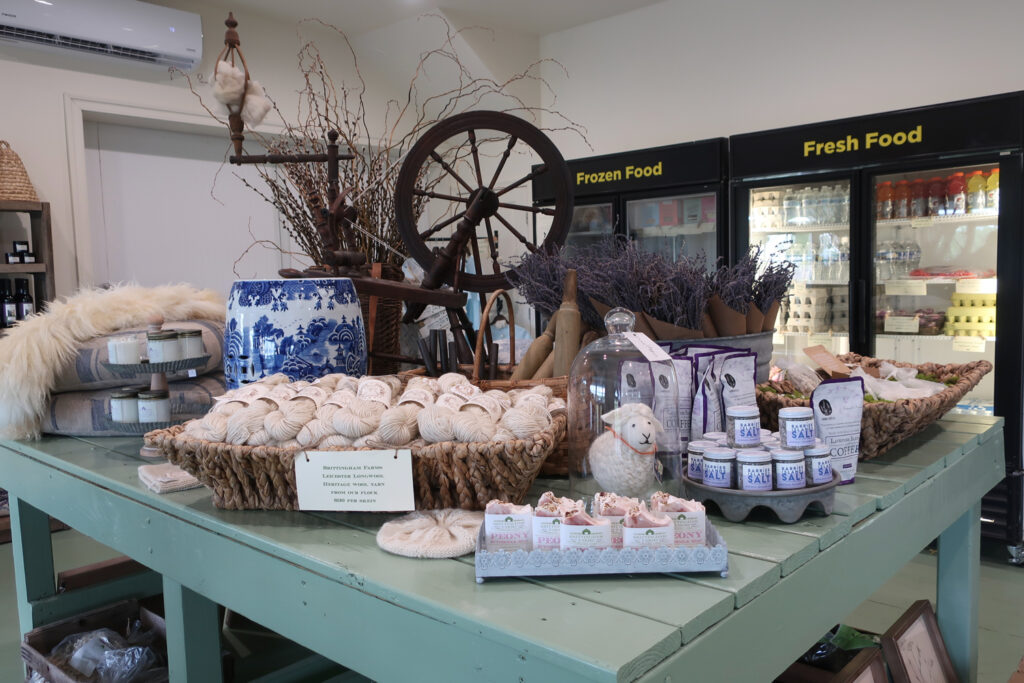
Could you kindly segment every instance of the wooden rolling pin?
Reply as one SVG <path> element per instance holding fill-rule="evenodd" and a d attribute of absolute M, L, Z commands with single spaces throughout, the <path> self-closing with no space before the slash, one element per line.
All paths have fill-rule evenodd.
<path fill-rule="evenodd" d="M 555 362 L 555 357 L 556 351 L 552 351 L 546 358 L 535 373 L 533 374 L 532 379 L 544 379 L 553 377 L 553 370 Z"/>
<path fill-rule="evenodd" d="M 522 360 L 511 376 L 511 380 L 528 379 L 532 378 L 534 374 L 551 352 L 554 343 L 556 331 L 556 322 L 558 317 L 557 312 L 551 318 L 544 332 L 531 343 L 524 355 Z"/>
<path fill-rule="evenodd" d="M 563 376 L 568 374 L 572 362 L 579 350 L 582 323 L 579 309 L 576 302 L 577 290 L 577 274 L 575 269 L 568 269 L 564 283 L 562 304 L 556 314 L 559 321 L 555 335 L 553 370 L 553 376 Z"/>

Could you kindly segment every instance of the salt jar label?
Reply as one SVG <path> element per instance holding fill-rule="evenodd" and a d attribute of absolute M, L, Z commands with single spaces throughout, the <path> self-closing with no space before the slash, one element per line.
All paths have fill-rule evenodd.
<path fill-rule="evenodd" d="M 581 526 L 566 524 L 561 524 L 561 549 L 583 549 L 596 548 L 601 549 L 611 547 L 612 541 L 610 523 L 587 526 Z"/>
<path fill-rule="evenodd" d="M 778 489 L 784 489 L 803 488 L 805 485 L 805 470 L 803 460 L 795 462 L 778 462 L 776 465 L 777 478 L 776 485 Z"/>
<path fill-rule="evenodd" d="M 610 524 L 611 532 L 611 548 L 621 549 L 623 546 L 623 526 L 625 515 L 598 515 L 597 518 L 608 520 Z"/>
<path fill-rule="evenodd" d="M 756 446 L 760 444 L 761 433 L 760 432 L 760 422 L 759 418 L 734 418 L 734 440 L 737 445 L 746 446 Z"/>
<path fill-rule="evenodd" d="M 674 541 L 676 546 L 704 546 L 706 542 L 706 513 L 702 511 L 693 511 L 691 512 L 672 512 L 666 513 L 673 519 L 674 535 Z"/>
<path fill-rule="evenodd" d="M 532 527 L 533 549 L 557 549 L 560 547 L 561 537 L 560 529 L 563 521 L 561 517 L 547 517 L 533 516 Z"/>
<path fill-rule="evenodd" d="M 657 547 L 673 546 L 674 529 L 672 525 L 663 527 L 643 528 L 639 528 L 623 527 L 623 548 Z"/>
<path fill-rule="evenodd" d="M 806 458 L 806 477 L 808 484 L 819 485 L 825 484 L 831 482 L 833 475 L 830 456 L 815 456 Z"/>
<path fill-rule="evenodd" d="M 371 379 L 363 379 L 360 384 L 357 391 L 357 398 L 362 400 L 379 402 L 386 407 L 390 407 L 392 394 L 391 387 L 382 381 Z"/>
<path fill-rule="evenodd" d="M 704 485 L 725 488 L 731 488 L 732 470 L 733 464 L 729 462 L 710 461 L 704 458 L 702 469 L 703 481 Z"/>
<path fill-rule="evenodd" d="M 813 418 L 805 420 L 789 420 L 785 421 L 786 427 L 786 443 L 788 447 L 806 447 L 814 445 L 815 435 Z"/>
<path fill-rule="evenodd" d="M 703 481 L 703 455 L 690 453 L 688 456 L 687 475 L 691 480 L 698 481 Z"/>
<path fill-rule="evenodd" d="M 772 490 L 772 470 L 770 462 L 765 464 L 745 464 L 741 466 L 739 470 L 740 474 L 738 481 L 740 489 L 750 491 L 767 491 Z"/>
<path fill-rule="evenodd" d="M 518 550 L 516 549 L 530 550 L 533 529 L 532 524 L 533 515 L 529 513 L 522 514 L 485 514 L 485 535 L 489 549 Z"/>

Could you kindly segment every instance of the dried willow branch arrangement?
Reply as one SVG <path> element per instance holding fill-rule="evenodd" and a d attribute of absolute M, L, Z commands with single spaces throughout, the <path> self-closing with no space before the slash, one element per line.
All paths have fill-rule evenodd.
<path fill-rule="evenodd" d="M 563 65 L 552 59 L 538 60 L 504 81 L 473 75 L 456 50 L 457 37 L 470 30 L 488 30 L 473 26 L 455 30 L 441 14 L 424 14 L 419 20 L 439 22 L 445 35 L 440 46 L 420 54 L 404 98 L 387 101 L 383 121 L 371 120 L 366 106 L 367 88 L 355 49 L 346 34 L 338 27 L 318 19 L 304 20 L 332 31 L 347 46 L 355 82 L 335 81 L 315 41 L 307 40 L 298 52 L 298 68 L 302 84 L 295 119 L 286 118 L 270 95 L 274 113 L 283 123 L 283 133 L 274 136 L 247 131 L 272 154 L 312 153 L 323 151 L 327 130 L 338 130 L 340 151 L 354 153 L 354 160 L 339 162 L 340 185 L 357 214 L 354 226 L 358 247 L 370 261 L 400 265 L 407 255 L 396 225 L 394 191 L 403 158 L 423 132 L 446 117 L 481 106 L 528 118 L 537 126 L 541 112 L 562 124 L 542 129 L 547 132 L 568 131 L 586 140 L 584 128 L 551 108 L 530 106 L 511 91 L 523 82 L 538 82 L 554 102 L 554 91 L 539 73 L 543 64 Z M 245 184 L 282 213 L 286 228 L 299 247 L 317 264 L 325 264 L 322 242 L 316 228 L 326 204 L 327 178 L 325 164 L 303 163 L 257 167 L 266 191 L 242 179 Z M 424 94 L 429 72 L 444 68 L 456 71 L 455 86 L 441 92 Z M 429 192 L 444 176 L 427 164 L 421 175 L 421 188 Z M 464 161 L 468 152 L 465 146 L 438 152 L 454 168 Z M 414 214 L 419 217 L 425 197 L 413 197 Z M 203 103 L 203 107 L 216 119 L 223 119 Z M 202 103 L 202 98 L 189 79 L 190 88 Z"/>

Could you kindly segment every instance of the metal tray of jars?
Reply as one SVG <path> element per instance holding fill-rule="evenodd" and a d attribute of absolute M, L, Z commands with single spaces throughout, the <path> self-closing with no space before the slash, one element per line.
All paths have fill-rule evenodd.
<path fill-rule="evenodd" d="M 708 486 L 692 480 L 684 473 L 683 480 L 686 496 L 702 502 L 712 501 L 717 505 L 726 519 L 732 522 L 744 521 L 755 507 L 764 507 L 772 510 L 783 523 L 791 524 L 800 520 L 809 507 L 813 506 L 826 515 L 832 514 L 836 487 L 840 482 L 840 475 L 834 471 L 832 481 L 826 484 L 798 489 L 761 491 L 749 491 Z"/>
<path fill-rule="evenodd" d="M 728 555 L 726 543 L 709 520 L 706 524 L 706 546 L 687 546 L 636 548 L 573 549 L 491 550 L 487 548 L 484 525 L 480 527 L 475 558 L 476 581 L 481 584 L 487 578 L 513 577 L 562 576 L 611 574 L 670 573 L 694 573 L 715 572 L 724 578 L 728 576 Z"/>
<path fill-rule="evenodd" d="M 205 366 L 210 358 L 209 354 L 196 357 L 161 363 L 150 363 L 145 360 L 137 364 L 116 364 L 103 361 L 101 365 L 119 377 L 128 378 L 144 374 L 171 373 L 195 369 Z"/>

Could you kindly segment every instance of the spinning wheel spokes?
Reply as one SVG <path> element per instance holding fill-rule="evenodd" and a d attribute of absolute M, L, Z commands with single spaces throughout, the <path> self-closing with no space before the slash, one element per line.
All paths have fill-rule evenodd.
<path fill-rule="evenodd" d="M 395 196 L 397 226 L 411 255 L 427 272 L 436 271 L 427 286 L 457 282 L 463 290 L 482 292 L 507 287 L 508 279 L 499 256 L 499 236 L 503 231 L 529 251 L 536 251 L 543 245 L 562 244 L 568 230 L 572 209 L 572 193 L 568 169 L 559 151 L 539 129 L 517 117 L 498 112 L 467 112 L 442 121 L 425 133 L 410 150 L 399 175 Z M 548 173 L 557 198 L 554 208 L 537 208 L 512 201 L 502 201 L 501 197 Z M 534 214 L 552 217 L 550 229 L 540 245 L 526 237 L 527 225 L 525 218 Z M 540 161 L 529 173 L 509 170 L 518 164 L 508 165 L 514 153 L 519 157 L 531 154 L 531 161 Z M 430 247 L 426 242 L 457 222 L 444 248 Z M 416 219 L 417 209 L 422 207 L 432 217 L 430 225 L 419 226 Z M 485 273 L 484 257 L 489 260 L 491 273 Z M 493 174 L 485 165 L 494 162 Z M 486 249 L 479 244 L 480 239 L 486 239 Z M 465 270 L 472 263 L 472 273 Z"/>

